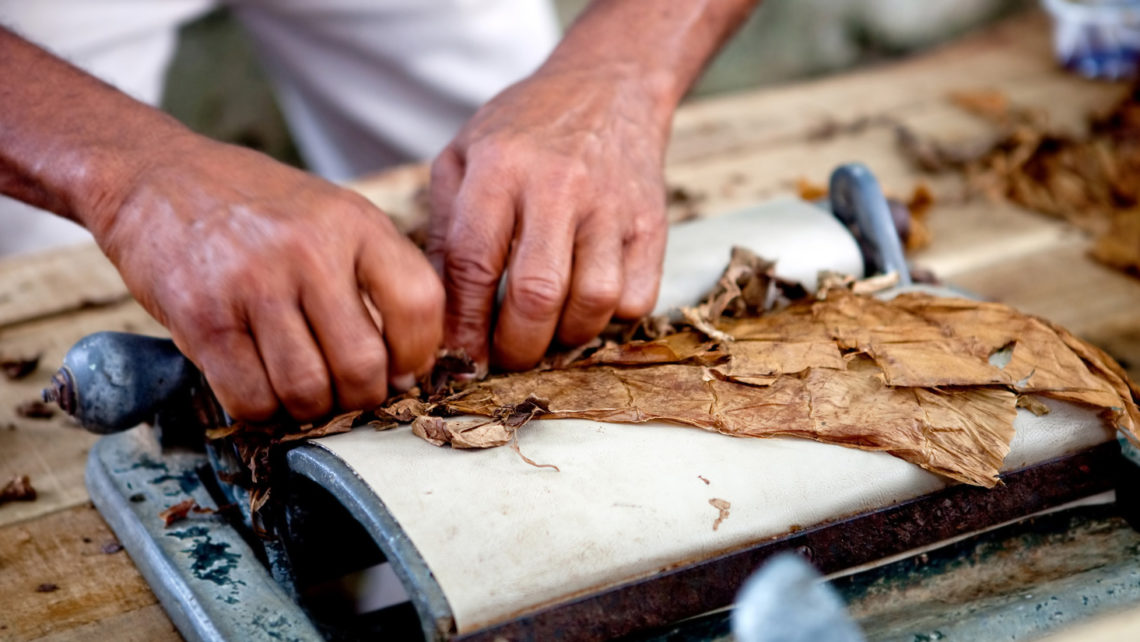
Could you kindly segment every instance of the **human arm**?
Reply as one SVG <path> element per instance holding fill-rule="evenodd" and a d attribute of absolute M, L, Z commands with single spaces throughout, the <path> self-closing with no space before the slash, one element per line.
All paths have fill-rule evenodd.
<path fill-rule="evenodd" d="M 135 101 L 0 27 L 0 183 L 0 192 L 79 222 L 90 230 L 142 306 L 169 329 L 178 347 L 200 367 L 224 407 L 237 419 L 267 420 L 282 407 L 298 420 L 316 419 L 338 406 L 345 409 L 374 407 L 386 397 L 389 380 L 407 380 L 429 368 L 442 334 L 443 289 L 426 260 L 397 232 L 386 216 L 359 196 L 249 150 L 218 143 L 192 133 L 169 116 Z"/>
<path fill-rule="evenodd" d="M 665 191 L 662 172 L 671 119 L 677 104 L 708 61 L 755 6 L 758 0 L 706 0 L 687 2 L 636 0 L 597 0 L 589 6 L 542 67 L 486 104 L 433 163 L 428 253 L 447 287 L 446 343 L 466 349 L 479 363 L 489 359 L 511 370 L 535 365 L 554 338 L 570 346 L 586 341 L 601 331 L 612 316 L 635 318 L 650 312 L 656 299 L 665 242 Z M 495 296 L 504 270 L 507 276 L 505 297 L 495 319 Z"/>

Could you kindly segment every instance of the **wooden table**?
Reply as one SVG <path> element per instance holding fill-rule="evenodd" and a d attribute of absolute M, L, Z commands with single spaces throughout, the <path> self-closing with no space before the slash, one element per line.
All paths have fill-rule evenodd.
<path fill-rule="evenodd" d="M 668 181 L 694 197 L 701 215 L 715 215 L 760 200 L 792 192 L 801 177 L 822 184 L 835 164 L 858 159 L 871 167 L 889 193 L 906 194 L 921 180 L 931 186 L 937 202 L 929 217 L 934 243 L 913 258 L 951 283 L 1057 321 L 1127 362 L 1136 376 L 1140 362 L 1140 281 L 1103 267 L 1084 256 L 1090 240 L 1066 224 L 1003 203 L 961 199 L 960 178 L 921 176 L 897 150 L 893 122 L 946 142 L 994 135 L 990 125 L 957 109 L 945 99 L 949 91 L 998 87 L 1016 104 L 1043 109 L 1057 126 L 1081 132 L 1090 111 L 1106 108 L 1125 92 L 1123 85 L 1080 80 L 1053 67 L 1046 17 L 1032 12 L 922 56 L 889 65 L 810 82 L 719 97 L 686 104 L 677 115 L 667 166 Z M 81 472 L 93 437 L 73 427 L 66 418 L 28 419 L 14 413 L 18 402 L 36 397 L 68 347 L 84 334 L 100 330 L 164 333 L 127 294 L 115 271 L 93 246 L 85 246 L 0 261 L 0 356 L 43 354 L 40 367 L 28 378 L 0 384 L 0 481 L 18 474 L 29 474 L 40 495 L 35 502 L 0 505 L 0 639 L 73 639 L 165 640 L 179 637 L 125 553 L 114 550 L 112 534 L 88 501 Z M 404 167 L 354 185 L 399 219 L 418 209 L 417 194 L 427 179 L 424 167 Z M 1136 627 L 1138 617 L 1119 619 Z M 55 585 L 55 590 L 36 591 L 42 585 Z"/>

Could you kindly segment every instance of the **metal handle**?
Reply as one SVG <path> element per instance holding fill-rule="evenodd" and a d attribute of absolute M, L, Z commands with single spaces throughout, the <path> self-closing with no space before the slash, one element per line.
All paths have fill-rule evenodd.
<path fill-rule="evenodd" d="M 867 167 L 860 163 L 848 163 L 837 168 L 831 175 L 829 189 L 833 214 L 844 223 L 857 229 L 870 249 L 865 258 L 870 274 L 893 272 L 899 275 L 899 285 L 906 286 L 911 284 L 910 274 L 888 204 L 876 179 Z"/>

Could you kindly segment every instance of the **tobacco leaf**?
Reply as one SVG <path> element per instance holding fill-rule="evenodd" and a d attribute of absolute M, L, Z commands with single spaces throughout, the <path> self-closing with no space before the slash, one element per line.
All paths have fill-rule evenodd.
<path fill-rule="evenodd" d="M 712 367 L 668 346 L 696 344 L 688 333 L 683 339 L 673 335 L 659 340 L 651 350 L 641 343 L 632 352 L 653 354 L 655 360 L 596 362 L 569 369 L 497 375 L 468 387 L 439 402 L 447 412 L 503 418 L 503 408 L 516 408 L 534 396 L 546 400 L 547 418 L 575 418 L 634 423 L 658 419 L 741 437 L 792 436 L 863 449 L 885 451 L 944 476 L 972 484 L 992 487 L 1009 448 L 1019 395 L 1032 394 L 1099 407 L 1105 420 L 1134 438 L 1138 417 L 1131 382 L 1110 358 L 1059 328 L 1001 305 L 911 293 L 885 301 L 834 289 L 825 300 L 804 301 L 762 316 L 723 320 L 715 329 L 735 340 L 716 346 L 728 358 Z"/>
<path fill-rule="evenodd" d="M 1090 256 L 1114 268 L 1140 275 L 1140 182 L 1134 179 L 1140 172 L 1140 82 L 1107 113 L 1089 115 L 1089 132 L 1080 136 L 1053 130 L 1042 112 L 1013 105 L 1001 91 L 983 90 L 951 94 L 952 103 L 994 124 L 994 135 L 950 145 L 919 137 L 903 127 L 898 127 L 898 142 L 903 152 L 920 169 L 937 172 L 951 171 L 963 175 L 971 194 L 1006 199 L 1040 213 L 1062 218 L 1092 234 L 1096 239 Z"/>
<path fill-rule="evenodd" d="M 604 345 L 585 358 L 568 363 L 565 367 L 580 367 L 598 365 L 643 365 L 655 363 L 675 363 L 687 361 L 704 364 L 712 364 L 724 358 L 725 354 L 716 342 L 709 341 L 697 333 L 689 331 L 681 331 L 655 340 L 643 341 L 636 340 L 620 344 L 611 342 Z"/>
<path fill-rule="evenodd" d="M 37 497 L 37 492 L 30 482 L 29 476 L 25 475 L 17 475 L 7 482 L 0 490 L 0 505 L 13 501 L 34 501 Z"/>
<path fill-rule="evenodd" d="M 16 408 L 16 414 L 24 418 L 37 419 L 49 419 L 55 416 L 56 412 L 54 408 L 43 401 L 38 399 L 31 399 L 20 403 Z"/>
<path fill-rule="evenodd" d="M 21 379 L 29 375 L 36 370 L 42 357 L 42 353 L 38 353 L 28 357 L 0 355 L 0 370 L 8 380 L 13 381 Z"/>
<path fill-rule="evenodd" d="M 187 518 L 192 511 L 200 508 L 195 499 L 186 499 L 165 509 L 159 513 L 159 517 L 163 522 L 164 527 L 169 527 L 174 524 Z"/>

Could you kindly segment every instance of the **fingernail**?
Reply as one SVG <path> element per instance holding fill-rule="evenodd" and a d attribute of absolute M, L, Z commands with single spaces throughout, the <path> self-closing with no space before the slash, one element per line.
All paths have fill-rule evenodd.
<path fill-rule="evenodd" d="M 412 388 L 416 383 L 416 379 L 414 373 L 407 373 L 391 377 L 391 386 L 395 389 L 401 392 L 405 392 Z"/>

